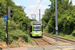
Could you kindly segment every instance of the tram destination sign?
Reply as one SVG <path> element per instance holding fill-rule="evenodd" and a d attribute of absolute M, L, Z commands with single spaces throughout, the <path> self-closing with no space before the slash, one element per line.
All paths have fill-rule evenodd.
<path fill-rule="evenodd" d="M 33 25 L 41 25 L 41 22 L 33 22 Z"/>

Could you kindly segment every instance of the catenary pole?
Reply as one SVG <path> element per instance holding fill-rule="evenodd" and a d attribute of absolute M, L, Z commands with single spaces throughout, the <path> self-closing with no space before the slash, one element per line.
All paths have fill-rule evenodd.
<path fill-rule="evenodd" d="M 57 16 L 57 0 L 55 0 L 55 17 L 56 21 L 55 19 L 56 24 L 56 28 L 55 26 L 56 32 L 56 40 L 58 43 L 58 27 Z"/>

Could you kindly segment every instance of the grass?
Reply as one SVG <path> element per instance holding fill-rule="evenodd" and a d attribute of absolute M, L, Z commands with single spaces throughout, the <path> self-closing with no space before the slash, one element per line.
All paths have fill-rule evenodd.
<path fill-rule="evenodd" d="M 65 37 L 63 38 L 70 39 L 75 39 L 75 30 L 69 35 L 65 34 L 61 32 L 58 32 L 58 36 Z M 46 29 L 46 32 L 44 28 L 44 32 L 45 32 L 51 35 L 54 35 L 56 36 L 56 32 L 55 34 L 52 33 L 54 32 L 48 33 Z"/>
<path fill-rule="evenodd" d="M 19 42 L 15 40 L 11 43 L 14 44 L 18 47 L 20 47 Z M 11 45 L 11 47 L 12 47 L 12 46 Z"/>
<path fill-rule="evenodd" d="M 14 30 L 10 32 L 9 33 L 9 43 L 15 42 L 14 41 L 15 40 L 16 40 L 20 38 L 23 39 L 20 41 L 25 41 L 27 43 L 31 43 L 29 44 L 34 45 L 33 42 L 32 43 L 30 36 L 26 33 L 28 32 L 24 33 L 22 30 L 17 29 L 15 30 Z M 17 45 L 19 46 L 18 43 Z M 17 43 L 15 43 L 15 44 L 16 44 Z"/>
<path fill-rule="evenodd" d="M 65 37 L 63 38 L 70 39 L 75 39 L 75 35 L 74 37 L 71 33 L 71 35 L 67 35 L 62 33 L 58 33 L 58 36 Z M 52 33 L 54 32 L 50 33 L 47 34 L 54 35 L 56 36 L 57 35 Z"/>
<path fill-rule="evenodd" d="M 23 30 L 15 29 L 17 30 L 13 30 L 10 32 L 9 33 L 8 37 L 9 35 L 8 39 L 9 37 L 9 43 L 13 42 L 13 41 L 18 39 L 21 38 L 22 38 L 25 42 L 28 37 L 29 36 L 22 31 Z"/>
<path fill-rule="evenodd" d="M 59 36 L 69 39 L 75 39 L 75 36 L 71 35 L 73 34 L 68 35 L 61 33 L 59 33 Z"/>

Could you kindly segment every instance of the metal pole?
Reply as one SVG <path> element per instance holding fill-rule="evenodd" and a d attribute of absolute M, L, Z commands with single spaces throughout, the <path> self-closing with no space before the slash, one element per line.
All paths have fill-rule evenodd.
<path fill-rule="evenodd" d="M 7 11 L 8 7 L 8 0 L 7 0 L 6 11 L 7 17 L 6 28 L 6 37 L 7 35 L 6 41 L 7 46 L 8 44 L 8 9 Z"/>
<path fill-rule="evenodd" d="M 36 14 L 35 16 L 35 21 L 36 19 Z"/>
<path fill-rule="evenodd" d="M 40 20 L 40 8 L 39 10 L 39 22 Z"/>
<path fill-rule="evenodd" d="M 31 14 L 32 20 L 33 18 L 33 14 Z"/>
<path fill-rule="evenodd" d="M 55 13 L 56 17 L 55 15 L 56 21 L 55 19 L 56 25 L 56 40 L 58 43 L 58 27 L 57 16 L 57 0 L 55 0 Z"/>

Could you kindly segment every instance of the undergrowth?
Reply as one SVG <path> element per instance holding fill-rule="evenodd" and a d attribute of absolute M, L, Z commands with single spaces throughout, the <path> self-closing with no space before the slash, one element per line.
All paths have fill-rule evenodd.
<path fill-rule="evenodd" d="M 13 19 L 12 21 L 8 20 L 8 40 L 9 44 L 13 43 L 14 41 L 20 38 L 26 42 L 27 43 L 33 44 L 30 37 L 29 36 L 27 31 L 25 30 L 23 33 L 22 29 L 19 28 L 21 27 L 18 23 L 17 25 L 15 21 L 14 23 Z M 4 22 L 4 18 L 0 18 L 0 42 L 6 42 L 5 36 L 6 32 L 6 22 Z"/>

